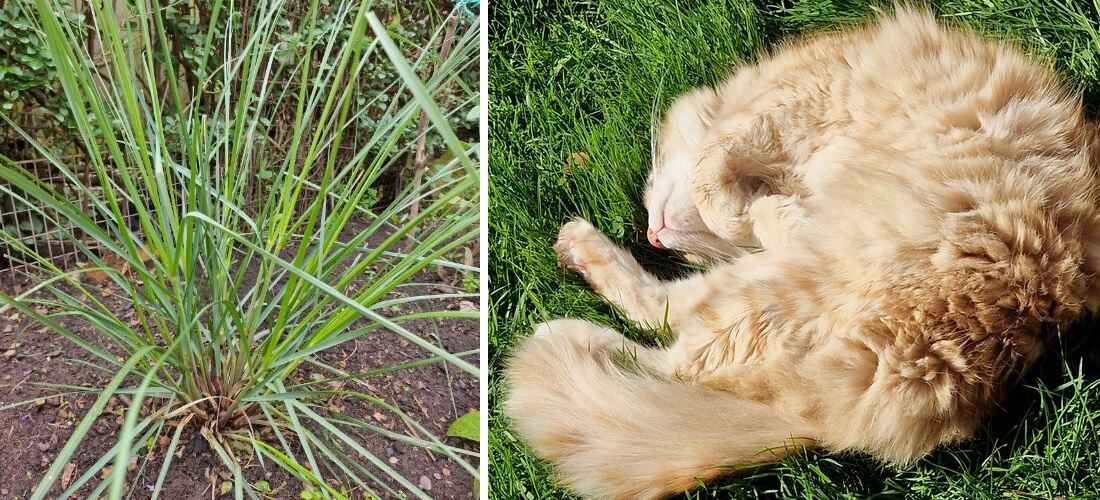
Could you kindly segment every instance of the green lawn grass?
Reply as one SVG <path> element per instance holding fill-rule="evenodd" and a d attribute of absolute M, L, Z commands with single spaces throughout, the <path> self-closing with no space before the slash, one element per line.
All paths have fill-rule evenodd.
<path fill-rule="evenodd" d="M 508 387 L 500 372 L 516 342 L 530 333 L 533 323 L 557 317 L 579 317 L 609 324 L 632 336 L 638 334 L 576 276 L 559 269 L 551 248 L 559 225 L 574 216 L 581 215 L 637 254 L 647 267 L 668 276 L 688 271 L 680 262 L 650 250 L 644 240 L 645 213 L 640 200 L 649 160 L 652 112 L 662 111 L 676 95 L 692 87 L 720 80 L 736 63 L 752 59 L 784 38 L 859 21 L 874 10 L 874 3 L 846 0 L 753 3 L 745 0 L 693 0 L 669 7 L 655 0 L 531 2 L 519 0 L 494 0 L 490 12 L 490 197 L 489 201 L 490 285 L 490 497 L 495 498 L 568 498 L 568 492 L 555 485 L 550 466 L 534 457 L 510 427 L 499 408 Z M 1092 324 L 1084 323 L 1064 339 L 1021 384 L 975 440 L 941 449 L 909 470 L 888 470 L 864 456 L 808 453 L 687 495 L 691 498 L 854 498 L 905 496 L 931 498 L 1096 498 L 1100 488 L 1100 358 Z M 1081 88 L 1091 109 L 1100 109 L 1100 4 L 1034 1 L 955 0 L 934 5 L 936 14 L 982 31 L 1017 39 L 1036 55 L 1047 58 Z"/>

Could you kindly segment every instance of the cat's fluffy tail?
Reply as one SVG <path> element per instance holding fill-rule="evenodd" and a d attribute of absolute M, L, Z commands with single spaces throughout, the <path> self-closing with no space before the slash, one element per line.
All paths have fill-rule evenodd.
<path fill-rule="evenodd" d="M 663 498 L 750 465 L 773 462 L 809 443 L 800 426 L 763 404 L 740 398 L 728 392 L 662 379 L 635 365 L 654 353 L 601 326 L 577 320 L 559 320 L 539 326 L 515 353 L 508 371 L 512 391 L 504 407 L 519 432 L 540 455 L 555 462 L 562 480 L 575 490 L 594 498 L 639 499 Z"/>

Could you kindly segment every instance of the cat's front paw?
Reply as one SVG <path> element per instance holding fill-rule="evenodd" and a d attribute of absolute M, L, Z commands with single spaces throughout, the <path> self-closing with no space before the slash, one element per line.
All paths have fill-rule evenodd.
<path fill-rule="evenodd" d="M 557 240 L 554 246 L 560 265 L 578 273 L 585 274 L 589 267 L 602 261 L 599 248 L 608 243 L 605 236 L 587 221 L 579 217 L 565 224 L 560 228 Z"/>

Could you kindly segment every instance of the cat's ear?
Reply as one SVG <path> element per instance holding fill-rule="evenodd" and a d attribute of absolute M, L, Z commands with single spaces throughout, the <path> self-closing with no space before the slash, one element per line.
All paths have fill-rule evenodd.
<path fill-rule="evenodd" d="M 689 147 L 694 146 L 705 137 L 710 126 L 714 114 L 719 103 L 717 95 L 711 87 L 698 87 L 678 97 L 669 108 L 664 117 L 662 128 L 662 142 L 668 142 L 670 147 L 683 146 Z"/>
<path fill-rule="evenodd" d="M 718 105 L 717 96 L 712 88 L 701 87 L 692 90 L 678 97 L 668 109 L 661 122 L 660 129 L 653 132 L 653 142 L 651 146 L 651 159 L 654 169 L 668 169 L 679 172 L 678 175 L 686 174 L 691 165 L 695 154 L 707 135 L 715 109 Z"/>
<path fill-rule="evenodd" d="M 711 231 L 727 241 L 739 241 L 752 235 L 747 218 L 747 209 L 754 199 L 778 193 L 789 163 L 781 143 L 778 129 L 773 118 L 767 115 L 762 115 L 751 120 L 738 120 L 717 124 L 709 144 L 704 149 L 692 174 L 692 197 L 701 218 Z"/>

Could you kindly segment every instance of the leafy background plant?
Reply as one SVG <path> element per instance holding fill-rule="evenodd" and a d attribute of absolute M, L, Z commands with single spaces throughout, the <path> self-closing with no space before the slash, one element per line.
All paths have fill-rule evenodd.
<path fill-rule="evenodd" d="M 451 353 L 402 325 L 421 319 L 477 320 L 477 310 L 426 309 L 398 314 L 397 305 L 476 297 L 475 293 L 393 293 L 426 268 L 451 268 L 470 275 L 477 269 L 462 260 L 478 234 L 476 146 L 460 140 L 453 130 L 478 102 L 469 80 L 477 65 L 477 23 L 465 18 L 448 57 L 432 57 L 441 31 L 436 28 L 411 63 L 367 2 L 307 2 L 257 1 L 235 10 L 233 3 L 195 4 L 187 11 L 152 2 L 92 2 L 91 23 L 72 23 L 53 0 L 18 1 L 40 49 L 47 48 L 80 155 L 65 156 L 5 114 L 0 116 L 32 153 L 60 173 L 65 182 L 45 182 L 23 163 L 0 154 L 0 191 L 42 217 L 89 265 L 64 269 L 13 233 L 3 232 L 4 242 L 24 255 L 41 280 L 15 297 L 0 293 L 5 309 L 17 311 L 99 358 L 88 366 L 111 375 L 104 387 L 43 385 L 68 393 L 90 393 L 96 397 L 46 472 L 31 498 L 80 493 L 118 498 L 135 487 L 127 477 L 142 456 L 141 470 L 159 470 L 150 492 L 157 497 L 172 465 L 175 450 L 185 432 L 201 435 L 231 475 L 222 493 L 255 498 L 271 485 L 245 477 L 243 462 L 281 468 L 302 482 L 305 497 L 330 498 L 386 493 L 427 498 L 426 493 L 361 444 L 364 434 L 376 434 L 443 454 L 468 473 L 476 476 L 477 453 L 444 442 L 397 406 L 371 394 L 361 383 L 377 374 L 441 362 L 476 377 L 476 351 Z M 317 356 L 328 349 L 388 330 L 431 354 L 416 362 L 361 371 L 330 365 Z M 423 185 L 399 185 L 385 201 L 375 191 L 383 176 L 396 171 L 411 145 L 409 133 L 421 112 L 431 118 L 428 132 L 449 154 L 431 167 Z M 127 395 L 128 405 L 117 443 L 77 477 L 71 477 L 72 457 L 115 395 Z M 351 400 L 375 407 L 406 424 L 409 433 L 396 433 L 344 413 L 332 402 Z M 384 88 L 369 88 L 373 108 L 359 100 L 369 68 L 392 67 Z M 155 443 L 169 443 L 158 465 L 149 465 Z M 100 294 L 103 287 L 127 305 L 123 310 Z M 74 323 L 93 327 L 98 337 L 79 335 Z M 7 410 L 35 403 L 29 400 L 0 407 Z M 418 203 L 425 208 L 413 217 L 407 208 Z M 191 29 L 180 21 L 192 15 Z"/>
<path fill-rule="evenodd" d="M 631 249 L 648 268 L 672 276 L 691 271 L 683 263 L 651 249 L 644 239 L 646 221 L 641 196 L 648 167 L 652 112 L 661 113 L 677 95 L 697 85 L 717 82 L 740 62 L 750 61 L 789 38 L 850 25 L 888 4 L 861 0 L 788 0 L 765 2 L 738 0 L 551 2 L 534 9 L 519 0 L 498 0 L 490 11 L 489 244 L 490 248 L 489 395 L 490 497 L 511 499 L 572 498 L 554 482 L 551 466 L 536 458 L 513 430 L 499 407 L 508 389 L 501 372 L 515 343 L 530 334 L 533 324 L 559 317 L 576 317 L 606 324 L 643 342 L 646 337 L 605 303 L 576 275 L 559 269 L 551 247 L 560 225 L 575 216 L 584 216 L 613 239 Z M 688 494 L 688 498 L 1094 498 L 1100 486 L 1100 356 L 1093 323 L 1086 320 L 1069 332 L 1019 386 L 973 441 L 942 448 L 909 470 L 888 470 L 864 456 L 812 452 Z M 928 3 L 940 18 L 1018 42 L 1032 53 L 1050 61 L 1084 94 L 1087 107 L 1100 110 L 1100 7 L 1095 2 L 1019 0 L 942 0 Z"/>
<path fill-rule="evenodd" d="M 49 145 L 58 156 L 79 158 L 84 154 L 76 137 L 76 127 L 62 93 L 53 64 L 35 32 L 33 16 L 23 1 L 11 0 L 0 4 L 0 110 L 37 141 Z M 162 10 L 165 31 L 177 45 L 171 56 L 178 59 L 191 85 L 207 76 L 220 65 L 218 46 L 203 43 L 215 2 L 188 1 L 167 3 Z M 372 3 L 372 7 L 385 22 L 388 32 L 413 57 L 438 58 L 438 29 L 449 13 L 450 2 L 380 0 Z M 276 35 L 280 47 L 277 59 L 285 63 L 303 48 L 309 37 L 332 30 L 347 34 L 352 23 L 335 8 L 335 1 L 320 2 L 318 18 L 311 26 L 303 26 L 309 2 L 293 2 L 288 4 Z M 365 130 L 373 129 L 393 99 L 408 99 L 407 95 L 392 95 L 391 88 L 397 76 L 393 67 L 385 61 L 370 60 L 358 85 L 354 104 L 367 112 L 356 115 L 356 127 Z M 457 89 L 435 96 L 444 109 L 465 108 L 466 112 L 452 114 L 452 125 L 465 136 L 475 136 L 478 120 L 476 107 L 468 108 L 470 96 L 477 94 L 478 66 L 472 65 L 462 69 L 456 80 Z M 33 244 L 46 241 L 47 224 L 40 216 L 26 209 L 19 201 L 0 193 L 0 222 L 13 232 L 23 234 L 24 243 Z M 0 150 L 14 160 L 35 161 L 39 156 L 12 127 L 0 127 Z M 428 158 L 437 158 L 445 149 L 438 134 L 422 134 L 414 128 L 404 132 L 400 140 L 401 149 L 410 149 L 423 137 Z M 83 29 L 89 18 L 89 3 L 79 2 L 59 4 L 58 15 L 74 29 Z M 389 196 L 406 181 L 404 173 L 413 169 L 411 154 L 400 167 L 388 170 L 377 188 Z M 248 3 L 223 3 L 222 9 L 239 23 Z M 274 125 L 271 116 L 260 123 L 265 132 Z M 217 92 L 218 82 L 208 82 L 207 93 Z M 44 164 L 40 177 L 55 175 Z M 103 48 L 93 41 L 89 49 L 97 52 Z M 167 117 L 166 127 L 174 126 L 173 117 Z M 273 173 L 262 169 L 258 174 L 267 177 Z"/>

